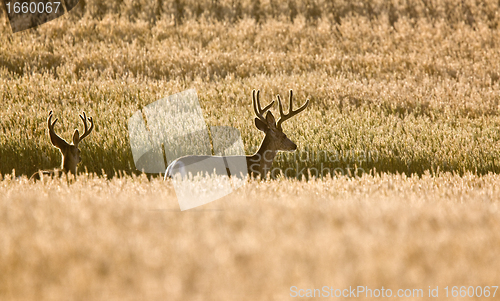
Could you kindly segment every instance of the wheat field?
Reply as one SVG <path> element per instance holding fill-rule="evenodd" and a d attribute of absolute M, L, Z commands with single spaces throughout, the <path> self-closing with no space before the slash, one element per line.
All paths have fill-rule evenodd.
<path fill-rule="evenodd" d="M 356 178 L 342 177 L 317 181 L 278 180 L 265 182 L 251 182 L 225 198 L 188 211 L 179 212 L 173 186 L 158 179 L 148 180 L 146 176 L 118 177 L 108 180 L 99 177 L 83 175 L 71 185 L 59 180 L 31 183 L 25 178 L 17 180 L 8 175 L 0 183 L 0 255 L 0 295 L 2 300 L 290 300 L 291 286 L 306 289 L 327 286 L 337 289 L 364 286 L 374 289 L 391 289 L 395 295 L 398 289 L 423 289 L 427 298 L 429 286 L 440 288 L 439 296 L 443 299 L 445 286 L 496 286 L 500 280 L 498 255 L 500 251 L 499 186 L 500 178 L 496 175 L 477 176 L 444 174 L 438 177 L 426 174 L 421 177 L 399 175 L 365 176 Z M 362 295 L 358 299 L 371 300 Z M 423 298 L 402 298 L 412 300 Z"/>
<path fill-rule="evenodd" d="M 296 291 L 315 293 L 326 287 L 334 292 L 358 286 L 373 290 L 392 289 L 392 298 L 408 300 L 429 299 L 429 292 L 438 287 L 436 299 L 474 299 L 493 299 L 494 287 L 500 286 L 500 215 L 499 211 L 500 127 L 500 1 L 404 0 L 382 1 L 270 0 L 82 1 L 68 14 L 38 27 L 12 34 L 2 3 L 0 7 L 0 291 L 0 300 L 215 300 L 374 299 L 363 294 L 354 297 L 294 296 Z M 230 126 L 239 129 L 247 154 L 255 153 L 264 135 L 254 127 L 250 91 L 260 89 L 264 104 L 293 89 L 296 105 L 312 100 L 307 110 L 284 124 L 284 131 L 298 146 L 296 153 L 278 153 L 273 168 L 297 171 L 289 175 L 277 175 L 265 181 L 251 180 L 231 194 L 207 205 L 180 212 L 173 184 L 156 175 L 144 175 L 135 168 L 126 124 L 133 113 L 160 99 L 188 89 L 196 89 L 207 126 Z M 76 180 L 48 179 L 36 183 L 27 179 L 34 171 L 61 166 L 61 157 L 48 138 L 46 122 L 50 109 L 59 120 L 55 131 L 68 141 L 75 128 L 83 129 L 78 114 L 84 111 L 96 121 L 94 131 L 80 145 L 82 160 Z M 472 287 L 474 296 L 459 293 Z M 398 289 L 412 294 L 397 297 Z M 486 286 L 492 293 L 485 298 Z"/>

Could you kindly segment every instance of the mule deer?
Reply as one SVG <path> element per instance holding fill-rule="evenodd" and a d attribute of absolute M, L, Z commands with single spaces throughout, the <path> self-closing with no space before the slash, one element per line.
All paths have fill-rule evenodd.
<path fill-rule="evenodd" d="M 253 90 L 252 95 L 252 102 L 255 115 L 255 125 L 260 131 L 264 132 L 265 136 L 258 151 L 254 155 L 248 156 L 184 156 L 173 161 L 167 168 L 165 178 L 180 174 L 183 178 L 190 173 L 194 176 L 200 173 L 204 176 L 206 173 L 211 174 L 215 171 L 216 175 L 227 175 L 231 176 L 229 166 L 239 166 L 241 171 L 242 162 L 246 164 L 247 175 L 264 178 L 270 170 L 275 157 L 278 151 L 296 151 L 297 145 L 287 137 L 282 128 L 282 123 L 287 120 L 305 110 L 309 103 L 309 99 L 297 110 L 293 111 L 293 93 L 290 89 L 289 104 L 289 110 L 288 114 L 284 114 L 280 96 L 277 95 L 280 117 L 277 123 L 274 116 L 269 110 L 275 102 L 273 101 L 262 109 L 259 96 L 260 92 Z M 267 112 L 266 116 L 263 115 Z"/>
<path fill-rule="evenodd" d="M 77 167 L 78 163 L 81 161 L 80 152 L 78 147 L 80 142 L 92 132 L 94 125 L 92 117 L 87 117 L 85 112 L 83 112 L 83 116 L 79 115 L 84 124 L 84 133 L 80 137 L 78 129 L 75 129 L 71 144 L 67 142 L 56 134 L 54 130 L 54 126 L 59 119 L 55 119 L 52 123 L 53 112 L 51 110 L 47 121 L 50 139 L 53 146 L 59 149 L 62 156 L 61 168 L 48 171 L 39 171 L 32 175 L 31 179 L 35 180 L 40 179 L 42 175 L 47 175 L 51 176 L 60 172 L 63 173 L 76 175 Z M 90 128 L 88 128 L 87 119 L 90 123 Z"/>

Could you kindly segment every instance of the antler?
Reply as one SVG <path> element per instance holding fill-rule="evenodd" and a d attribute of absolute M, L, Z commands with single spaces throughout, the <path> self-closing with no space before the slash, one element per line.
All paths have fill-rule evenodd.
<path fill-rule="evenodd" d="M 308 105 L 309 103 L 309 99 L 307 99 L 304 105 L 295 111 L 294 112 L 292 108 L 293 104 L 292 98 L 293 96 L 293 92 L 294 91 L 290 90 L 289 105 L 289 112 L 288 114 L 284 114 L 282 106 L 281 99 L 279 95 L 277 95 L 278 102 L 280 115 L 280 118 L 277 123 L 277 127 L 281 130 L 281 124 L 285 121 L 298 114 L 304 110 Z"/>
<path fill-rule="evenodd" d="M 257 97 L 256 97 L 255 93 L 256 91 L 254 89 L 253 92 L 253 105 L 254 111 L 256 115 L 262 122 L 266 123 L 266 118 L 264 118 L 263 114 L 268 110 L 269 110 L 274 103 L 274 100 L 268 105 L 263 109 L 261 108 L 259 94 L 260 94 L 260 90 L 257 91 Z"/>
<path fill-rule="evenodd" d="M 84 111 L 83 113 L 83 117 L 81 114 L 79 115 L 82 120 L 84 124 L 85 131 L 83 135 L 79 137 L 79 141 L 83 140 L 84 138 L 90 134 L 93 129 L 94 126 L 93 119 L 92 117 L 86 117 L 86 113 Z M 87 119 L 89 120 L 91 125 L 90 129 L 88 129 L 87 120 Z"/>
<path fill-rule="evenodd" d="M 53 111 L 49 111 L 49 117 L 47 121 L 48 123 L 49 134 L 52 144 L 56 147 L 60 149 L 62 149 L 68 146 L 69 144 L 55 133 L 54 128 L 55 124 L 59 120 L 56 118 L 53 123 L 51 120 L 53 116 Z"/>

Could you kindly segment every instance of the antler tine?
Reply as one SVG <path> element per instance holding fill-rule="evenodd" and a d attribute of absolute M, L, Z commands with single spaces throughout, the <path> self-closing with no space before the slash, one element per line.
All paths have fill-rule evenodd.
<path fill-rule="evenodd" d="M 270 109 L 274 103 L 274 101 L 273 101 L 268 105 L 262 109 L 260 103 L 260 90 L 257 90 L 257 98 L 255 95 L 255 91 L 254 89 L 252 94 L 253 96 L 253 105 L 254 111 L 256 115 L 261 121 L 266 122 L 266 120 L 263 115 L 266 111 Z"/>
<path fill-rule="evenodd" d="M 81 114 L 79 115 L 82 120 L 84 124 L 84 128 L 85 130 L 83 135 L 79 137 L 79 141 L 83 140 L 84 138 L 90 134 L 93 129 L 94 126 L 93 119 L 92 117 L 86 117 L 86 113 L 84 111 L 83 113 L 83 117 Z M 88 129 L 87 120 L 88 119 L 91 125 L 90 129 Z"/>
<path fill-rule="evenodd" d="M 293 92 L 294 91 L 290 90 L 289 105 L 289 113 L 287 114 L 284 113 L 283 110 L 280 96 L 278 94 L 277 96 L 280 115 L 280 118 L 277 123 L 277 127 L 281 130 L 281 124 L 285 121 L 305 110 L 309 103 L 309 99 L 306 100 L 305 104 L 298 109 L 294 111 L 293 110 Z"/>
<path fill-rule="evenodd" d="M 49 134 L 52 144 L 56 147 L 60 149 L 62 149 L 68 145 L 69 145 L 65 140 L 60 137 L 55 133 L 54 128 L 55 125 L 58 120 L 57 118 L 52 122 L 53 113 L 52 109 L 49 113 L 49 116 L 47 120 L 49 132 Z"/>

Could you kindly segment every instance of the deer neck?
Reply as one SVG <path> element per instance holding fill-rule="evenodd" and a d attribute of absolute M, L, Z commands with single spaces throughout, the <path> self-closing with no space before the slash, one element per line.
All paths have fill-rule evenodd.
<path fill-rule="evenodd" d="M 249 174 L 251 173 L 261 175 L 261 178 L 265 177 L 268 172 L 270 172 L 272 164 L 276 155 L 278 151 L 275 147 L 275 145 L 270 135 L 267 134 L 261 144 L 259 149 L 254 155 L 247 157 L 247 163 Z"/>
<path fill-rule="evenodd" d="M 77 165 L 79 163 L 75 162 L 74 162 L 73 158 L 68 154 L 66 154 L 62 153 L 62 160 L 61 169 L 66 173 L 71 173 L 75 175 L 76 175 Z"/>
<path fill-rule="evenodd" d="M 75 173 L 76 169 L 76 165 L 74 168 L 73 164 L 70 164 L 73 162 L 69 162 L 68 158 L 63 156 L 63 160 L 62 167 L 61 169 L 66 173 L 72 172 L 70 173 Z"/>

